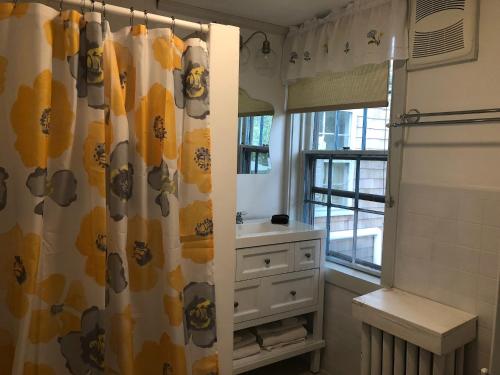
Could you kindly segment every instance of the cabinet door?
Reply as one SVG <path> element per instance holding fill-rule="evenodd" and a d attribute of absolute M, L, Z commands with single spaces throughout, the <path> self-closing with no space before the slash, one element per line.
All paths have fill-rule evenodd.
<path fill-rule="evenodd" d="M 292 248 L 293 244 L 287 243 L 281 244 L 256 247 L 240 249 L 236 250 L 236 256 L 237 260 L 236 269 L 236 281 L 246 280 L 261 277 L 279 274 L 293 271 L 293 255 Z"/>
<path fill-rule="evenodd" d="M 296 272 L 264 278 L 262 287 L 265 292 L 266 296 L 264 300 L 265 304 L 265 314 L 268 315 L 285 312 L 295 309 L 313 305 L 317 303 L 318 291 L 318 285 L 319 269 Z"/>
<path fill-rule="evenodd" d="M 262 314 L 262 300 L 261 295 L 262 291 L 261 286 L 261 279 L 257 279 L 253 280 L 249 280 L 235 283 L 234 310 L 234 323 L 238 323 L 244 321 L 259 318 Z"/>
<path fill-rule="evenodd" d="M 295 260 L 294 258 L 295 270 L 297 271 L 316 268 L 319 268 L 320 248 L 320 240 L 312 240 L 310 241 L 306 241 L 296 242 L 294 245 L 294 252 Z"/>

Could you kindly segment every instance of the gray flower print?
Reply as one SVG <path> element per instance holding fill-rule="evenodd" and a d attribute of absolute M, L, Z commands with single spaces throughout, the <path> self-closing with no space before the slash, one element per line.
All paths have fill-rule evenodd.
<path fill-rule="evenodd" d="M 371 29 L 367 34 L 367 38 L 369 39 L 368 44 L 373 44 L 377 46 L 379 46 L 381 42 L 381 39 L 383 35 L 383 33 L 378 31 L 374 29 Z"/>
<path fill-rule="evenodd" d="M 132 195 L 133 187 L 133 168 L 132 164 L 128 162 L 128 150 L 129 146 L 128 141 L 124 141 L 117 144 L 110 156 L 110 164 L 107 170 L 107 201 L 111 217 L 116 221 L 123 219 L 127 213 L 127 202 Z"/>
<path fill-rule="evenodd" d="M 93 21 L 89 21 L 80 31 L 80 48 L 78 53 L 73 56 L 68 57 L 68 62 L 70 67 L 70 71 L 76 82 L 78 97 L 82 98 L 86 97 L 90 107 L 101 109 L 105 108 L 103 77 L 104 73 L 103 68 L 103 41 L 105 38 L 103 31 L 107 29 L 107 20 L 103 24 Z"/>
<path fill-rule="evenodd" d="M 182 66 L 180 70 L 174 70 L 174 82 L 175 100 L 177 107 L 186 109 L 188 115 L 194 118 L 203 119 L 209 114 L 209 91 L 208 78 L 209 74 L 208 67 L 208 53 L 201 47 L 193 47 L 189 46 L 185 51 L 182 58 Z"/>
<path fill-rule="evenodd" d="M 217 339 L 216 332 L 216 319 L 215 296 L 215 291 L 214 286 L 204 282 L 192 282 L 183 289 L 184 305 L 184 320 L 185 342 L 187 344 L 191 338 L 194 344 L 200 347 L 207 348 L 213 346 Z"/>
<path fill-rule="evenodd" d="M 58 339 L 61 352 L 66 361 L 66 366 L 72 375 L 99 375 L 104 374 L 104 356 L 105 340 L 104 317 L 104 311 L 94 306 L 82 312 L 81 321 L 81 327 L 80 331 L 73 331 Z"/>
<path fill-rule="evenodd" d="M 167 217 L 170 212 L 170 204 L 168 195 L 172 194 L 178 197 L 178 175 L 177 170 L 171 178 L 169 171 L 168 165 L 162 160 L 160 167 L 153 167 L 148 174 L 148 183 L 151 188 L 159 192 L 154 202 L 160 206 L 163 217 Z"/>
<path fill-rule="evenodd" d="M 0 211 L 4 209 L 6 205 L 7 201 L 7 187 L 6 180 L 7 180 L 9 176 L 5 169 L 1 167 L 0 168 Z"/>
<path fill-rule="evenodd" d="M 36 168 L 28 177 L 26 184 L 32 195 L 36 197 L 49 197 L 60 206 L 65 207 L 69 206 L 74 201 L 77 199 L 76 191 L 77 185 L 77 181 L 74 176 L 72 171 L 68 170 L 60 170 L 55 172 L 50 179 L 47 176 L 47 169 L 43 168 Z M 38 214 L 43 214 L 43 200 L 36 205 L 34 212 Z"/>
<path fill-rule="evenodd" d="M 289 60 L 290 63 L 295 64 L 297 59 L 298 59 L 298 53 L 294 51 L 292 52 L 291 52 Z"/>
<path fill-rule="evenodd" d="M 123 261 L 118 253 L 110 253 L 108 256 L 107 261 L 106 280 L 109 287 L 116 293 L 120 293 L 127 287 L 128 283 L 126 280 L 124 267 L 123 266 Z"/>

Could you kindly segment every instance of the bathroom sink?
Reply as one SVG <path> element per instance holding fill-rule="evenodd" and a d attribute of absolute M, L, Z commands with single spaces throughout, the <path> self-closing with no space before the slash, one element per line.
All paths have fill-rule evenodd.
<path fill-rule="evenodd" d="M 237 224 L 237 237 L 249 235 L 262 235 L 268 233 L 277 232 L 288 231 L 289 229 L 288 225 L 274 224 L 270 222 L 250 222 L 242 224 Z"/>
<path fill-rule="evenodd" d="M 238 248 L 269 245 L 267 244 L 307 240 L 309 238 L 317 238 L 324 235 L 324 231 L 316 228 L 310 225 L 294 221 L 290 221 L 290 223 L 285 225 L 281 224 L 273 224 L 268 220 L 256 219 L 258 220 L 249 220 L 242 224 L 236 224 L 236 247 Z"/>

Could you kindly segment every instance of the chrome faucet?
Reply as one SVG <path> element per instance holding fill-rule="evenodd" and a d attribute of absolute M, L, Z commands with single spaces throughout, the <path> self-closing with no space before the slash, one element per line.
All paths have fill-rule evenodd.
<path fill-rule="evenodd" d="M 236 214 L 236 224 L 243 224 L 243 215 L 247 214 L 246 213 L 241 211 L 238 211 Z"/>

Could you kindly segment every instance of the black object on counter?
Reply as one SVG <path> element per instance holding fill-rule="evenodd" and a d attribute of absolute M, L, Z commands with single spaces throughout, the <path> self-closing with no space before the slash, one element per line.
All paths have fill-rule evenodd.
<path fill-rule="evenodd" d="M 271 223 L 276 224 L 288 224 L 289 222 L 289 215 L 283 214 L 279 214 L 277 215 L 273 215 L 271 219 Z"/>

